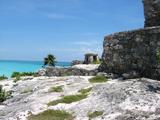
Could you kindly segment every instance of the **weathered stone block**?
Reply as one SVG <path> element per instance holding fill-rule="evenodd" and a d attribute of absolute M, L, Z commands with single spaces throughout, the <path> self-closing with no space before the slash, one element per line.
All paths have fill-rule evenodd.
<path fill-rule="evenodd" d="M 145 27 L 160 26 L 160 0 L 143 0 L 144 6 L 145 21 Z"/>
<path fill-rule="evenodd" d="M 100 70 L 109 73 L 121 74 L 130 72 L 134 71 L 141 75 L 141 76 L 146 77 L 157 79 L 160 79 L 160 69 L 157 67 L 160 65 L 157 60 L 156 57 L 157 50 L 160 49 L 160 44 L 159 46 L 160 40 L 160 27 L 154 27 L 152 28 L 146 28 L 132 31 L 116 33 L 111 35 L 106 36 L 104 42 L 104 49 L 102 58 L 103 62 L 101 66 L 100 65 Z"/>

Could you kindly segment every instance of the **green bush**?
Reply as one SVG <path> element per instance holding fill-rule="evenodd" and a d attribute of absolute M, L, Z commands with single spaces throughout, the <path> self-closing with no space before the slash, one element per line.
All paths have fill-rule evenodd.
<path fill-rule="evenodd" d="M 7 98 L 7 94 L 5 90 L 4 91 L 1 85 L 0 86 L 0 102 L 2 102 L 6 100 Z"/>
<path fill-rule="evenodd" d="M 65 111 L 55 110 L 47 110 L 43 112 L 36 115 L 32 115 L 28 117 L 28 120 L 73 120 L 74 118 L 72 115 Z"/>
<path fill-rule="evenodd" d="M 36 74 L 33 72 L 13 72 L 11 76 L 12 78 L 25 76 L 34 76 Z"/>
<path fill-rule="evenodd" d="M 103 113 L 103 111 L 95 111 L 91 113 L 88 113 L 89 120 L 90 120 L 97 117 L 102 115 Z"/>
<path fill-rule="evenodd" d="M 160 62 L 160 49 L 159 49 L 156 54 L 157 60 L 159 64 Z"/>
<path fill-rule="evenodd" d="M 9 79 L 4 75 L 2 76 L 0 76 L 0 80 L 2 80 Z"/>
<path fill-rule="evenodd" d="M 90 79 L 89 78 L 89 82 L 94 83 L 98 83 L 107 82 L 108 80 L 105 76 L 101 75 L 99 75 L 94 77 Z"/>

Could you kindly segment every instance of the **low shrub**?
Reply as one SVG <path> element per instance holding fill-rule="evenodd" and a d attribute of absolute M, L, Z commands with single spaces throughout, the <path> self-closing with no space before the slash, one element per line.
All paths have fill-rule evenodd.
<path fill-rule="evenodd" d="M 25 76 L 34 76 L 36 74 L 33 72 L 13 72 L 11 76 L 12 78 Z"/>
<path fill-rule="evenodd" d="M 90 79 L 89 78 L 89 82 L 94 83 L 98 83 L 107 82 L 108 81 L 108 77 L 107 79 L 106 77 L 102 75 L 99 75 L 94 77 Z"/>
<path fill-rule="evenodd" d="M 91 113 L 88 113 L 89 120 L 90 120 L 97 117 L 102 115 L 103 113 L 103 111 L 95 111 Z"/>
<path fill-rule="evenodd" d="M 0 80 L 4 80 L 9 78 L 8 77 L 7 78 L 4 74 L 3 76 L 0 76 Z"/>
<path fill-rule="evenodd" d="M 7 92 L 4 90 L 3 89 L 1 85 L 0 86 L 0 103 L 6 100 L 7 98 Z"/>
<path fill-rule="evenodd" d="M 71 114 L 65 111 L 55 110 L 47 110 L 43 112 L 36 115 L 32 115 L 28 117 L 28 120 L 73 120 L 74 118 Z"/>

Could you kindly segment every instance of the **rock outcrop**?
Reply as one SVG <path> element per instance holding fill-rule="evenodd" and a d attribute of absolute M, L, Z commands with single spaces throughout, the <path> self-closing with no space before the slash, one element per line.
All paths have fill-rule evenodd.
<path fill-rule="evenodd" d="M 98 66 L 100 65 L 75 65 L 75 66 L 70 67 L 66 68 L 59 68 L 51 67 L 47 67 L 43 69 L 39 70 L 37 74 L 39 75 L 37 76 L 50 76 L 48 77 L 55 76 L 93 76 L 97 74 L 98 72 Z M 88 70 L 87 67 L 87 66 L 88 66 Z M 86 70 L 85 68 L 86 66 Z M 94 69 L 91 69 L 92 68 Z"/>
<path fill-rule="evenodd" d="M 29 80 L 23 80 L 12 84 L 14 85 L 10 88 L 13 93 L 13 97 L 4 102 L 4 104 L 0 106 L 0 120 L 27 120 L 27 116 L 31 114 L 37 114 L 44 111 L 49 109 L 60 110 L 64 110 L 70 113 L 73 113 L 73 116 L 75 116 L 74 120 L 89 120 L 88 114 L 97 111 L 102 111 L 103 114 L 94 119 L 97 120 L 160 120 L 160 81 L 153 80 L 144 78 L 121 81 L 117 80 L 110 80 L 106 83 L 96 84 L 91 83 L 87 80 L 92 77 L 73 77 L 41 77 L 33 78 Z M 88 97 L 82 100 L 68 104 L 62 103 L 56 105 L 50 106 L 46 106 L 50 101 L 57 100 L 61 98 L 65 95 L 73 95 L 78 94 L 78 90 L 89 88 L 92 87 L 92 90 L 88 93 Z M 50 89 L 55 86 L 62 86 L 63 92 L 49 92 Z M 11 81 L 4 81 L 6 83 Z"/>
<path fill-rule="evenodd" d="M 121 75 L 124 73 L 135 73 L 137 77 L 137 75 L 160 80 L 160 64 L 157 59 L 157 52 L 159 51 L 160 47 L 160 26 L 157 26 L 160 24 L 160 20 L 158 20 L 160 16 L 159 12 L 160 8 L 159 4 L 160 4 L 159 0 L 143 0 L 144 4 L 145 12 L 146 23 L 145 24 L 146 28 L 142 29 L 124 32 L 117 33 L 110 35 L 106 36 L 104 40 L 104 49 L 102 57 L 103 62 L 99 69 L 108 73 L 113 73 Z M 155 26 L 153 27 L 148 27 L 150 26 Z"/>

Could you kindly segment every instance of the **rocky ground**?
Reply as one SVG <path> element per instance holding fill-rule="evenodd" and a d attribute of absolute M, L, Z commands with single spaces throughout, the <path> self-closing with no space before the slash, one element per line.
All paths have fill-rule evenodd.
<path fill-rule="evenodd" d="M 87 70 L 93 70 L 98 69 L 99 65 L 100 64 L 86 64 L 88 65 L 84 64 L 80 64 L 72 66 L 72 68 L 82 69 Z"/>
<path fill-rule="evenodd" d="M 110 80 L 104 83 L 91 83 L 87 80 L 92 76 L 85 77 L 77 76 L 78 77 L 72 76 L 67 77 L 28 77 L 22 79 L 24 80 L 15 83 L 11 80 L 0 82 L 6 90 L 13 90 L 13 97 L 4 102 L 4 104 L 0 106 L 0 120 L 25 120 L 30 113 L 37 114 L 44 111 L 48 109 L 60 110 L 64 110 L 71 113 L 75 116 L 75 120 L 88 120 L 88 113 L 96 111 L 103 111 L 103 114 L 93 119 L 96 120 L 160 120 L 160 81 L 151 80 L 146 78 L 127 80 L 124 81 L 116 79 L 114 80 L 110 79 Z M 87 98 L 79 101 L 68 104 L 60 103 L 54 106 L 46 106 L 49 102 L 60 98 L 65 95 L 73 95 L 78 93 L 78 91 L 84 88 L 89 88 L 93 87 Z M 54 86 L 62 86 L 63 92 L 49 92 L 50 88 Z"/>

